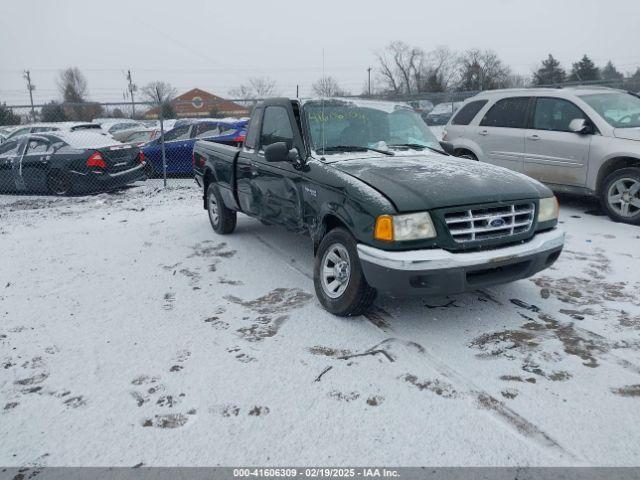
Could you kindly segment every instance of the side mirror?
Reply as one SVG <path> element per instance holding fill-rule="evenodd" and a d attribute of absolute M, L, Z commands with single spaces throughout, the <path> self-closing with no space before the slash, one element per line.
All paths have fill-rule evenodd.
<path fill-rule="evenodd" d="M 299 160 L 298 150 L 295 148 L 289 149 L 289 148 L 286 142 L 277 142 L 267 146 L 264 151 L 265 159 L 269 162 L 282 162 L 297 163 Z"/>
<path fill-rule="evenodd" d="M 569 131 L 580 134 L 589 134 L 593 133 L 593 129 L 588 121 L 584 119 L 573 119 L 569 124 Z"/>

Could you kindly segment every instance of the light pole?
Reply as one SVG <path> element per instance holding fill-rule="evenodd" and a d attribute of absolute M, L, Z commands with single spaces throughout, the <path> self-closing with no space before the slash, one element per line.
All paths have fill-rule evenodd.
<path fill-rule="evenodd" d="M 32 91 L 35 90 L 35 85 L 32 85 L 30 75 L 30 71 L 26 70 L 23 75 L 23 76 L 27 81 L 27 86 L 29 93 L 30 96 L 31 112 L 33 122 L 37 121 L 36 120 Z"/>

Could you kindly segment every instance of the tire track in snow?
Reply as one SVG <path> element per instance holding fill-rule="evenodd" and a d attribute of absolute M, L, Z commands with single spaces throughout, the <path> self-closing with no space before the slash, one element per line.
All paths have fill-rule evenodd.
<path fill-rule="evenodd" d="M 469 379 L 432 354 L 422 344 L 417 344 L 421 349 L 420 353 L 427 361 L 429 365 L 435 372 L 453 382 L 462 391 L 467 393 L 466 397 L 474 400 L 473 404 L 479 411 L 489 415 L 502 427 L 527 442 L 533 444 L 544 453 L 557 460 L 567 460 L 572 464 L 589 465 L 588 461 L 581 456 L 571 451 L 536 424 L 528 420 L 486 391 L 480 388 Z M 387 339 L 396 339 L 406 342 L 417 343 L 412 340 L 408 340 L 392 334 L 393 330 L 390 320 L 394 317 L 381 308 L 373 306 L 371 310 L 363 315 L 376 329 L 384 334 Z M 313 281 L 313 275 L 294 261 L 281 249 L 272 244 L 259 235 L 254 235 L 257 240 L 283 260 L 288 267 L 307 278 Z"/>

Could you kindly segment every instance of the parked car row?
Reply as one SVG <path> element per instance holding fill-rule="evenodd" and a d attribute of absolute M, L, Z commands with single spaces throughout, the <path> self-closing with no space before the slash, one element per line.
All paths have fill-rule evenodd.
<path fill-rule="evenodd" d="M 80 194 L 115 189 L 146 178 L 144 157 L 137 146 L 126 144 L 116 144 L 108 137 L 93 132 L 71 131 L 50 131 L 39 133 L 30 133 L 9 140 L 0 145 L 0 191 L 26 193 L 46 193 L 58 195 Z"/>
<path fill-rule="evenodd" d="M 483 92 L 467 100 L 445 128 L 443 140 L 449 143 L 455 155 L 508 168 L 523 173 L 548 185 L 556 191 L 598 196 L 603 209 L 613 220 L 640 225 L 640 98 L 623 91 L 599 87 L 558 88 L 496 90 Z"/>
<path fill-rule="evenodd" d="M 132 121 L 83 123 L 32 124 L 13 129 L 0 146 L 0 192 L 43 193 L 63 195 L 103 191 L 116 188 L 164 172 L 160 130 Z M 232 145 L 239 145 L 244 141 L 247 119 L 197 120 L 191 119 L 166 132 L 164 138 L 164 150 L 167 174 L 189 174 L 193 172 L 192 159 L 193 145 L 197 139 L 206 139 Z M 126 122 L 130 128 L 119 128 Z"/>

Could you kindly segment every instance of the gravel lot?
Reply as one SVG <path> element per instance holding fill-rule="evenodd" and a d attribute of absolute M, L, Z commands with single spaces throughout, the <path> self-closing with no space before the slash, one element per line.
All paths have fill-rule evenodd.
<path fill-rule="evenodd" d="M 638 465 L 640 461 L 640 228 L 610 222 L 592 201 L 562 197 L 561 224 L 568 234 L 566 249 L 554 267 L 529 280 L 453 297 L 404 300 L 379 298 L 370 314 L 355 318 L 336 318 L 321 310 L 313 294 L 311 245 L 307 239 L 241 216 L 235 235 L 216 237 L 201 206 L 200 193 L 191 180 L 172 180 L 166 192 L 155 181 L 117 193 L 80 198 L 0 197 L 0 426 L 0 466 L 260 465 Z"/>

